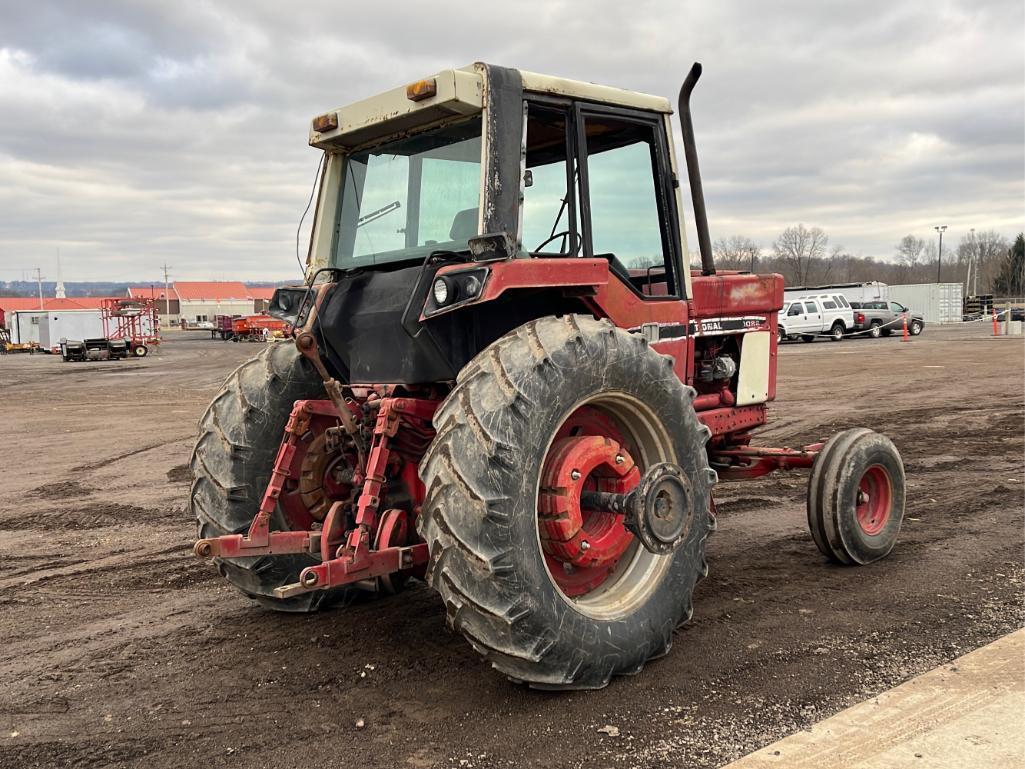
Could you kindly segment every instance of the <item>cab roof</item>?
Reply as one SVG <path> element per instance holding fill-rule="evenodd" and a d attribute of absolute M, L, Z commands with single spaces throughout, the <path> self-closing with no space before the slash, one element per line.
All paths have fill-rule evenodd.
<path fill-rule="evenodd" d="M 323 149 L 358 146 L 380 134 L 382 125 L 387 123 L 388 133 L 400 133 L 413 127 L 459 115 L 471 115 L 482 111 L 485 101 L 485 79 L 489 65 L 478 62 L 462 68 L 443 70 L 422 80 L 409 83 L 318 116 L 312 123 L 309 140 L 311 145 Z M 518 70 L 524 92 L 558 96 L 667 114 L 673 110 L 667 98 L 597 84 Z M 430 84 L 430 95 L 411 98 L 409 89 L 420 84 Z"/>

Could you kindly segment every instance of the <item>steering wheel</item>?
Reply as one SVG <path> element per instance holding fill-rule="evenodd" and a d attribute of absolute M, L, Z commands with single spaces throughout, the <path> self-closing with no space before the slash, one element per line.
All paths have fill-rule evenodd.
<path fill-rule="evenodd" d="M 539 252 L 548 244 L 560 238 L 567 238 L 570 248 L 570 252 L 560 251 L 559 254 L 576 253 L 580 245 L 580 238 L 578 234 L 569 230 L 565 230 L 553 234 L 532 250 L 533 254 Z"/>

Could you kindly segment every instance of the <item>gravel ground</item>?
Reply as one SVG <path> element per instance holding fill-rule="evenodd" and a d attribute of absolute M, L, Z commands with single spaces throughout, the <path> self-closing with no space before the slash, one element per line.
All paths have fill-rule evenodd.
<path fill-rule="evenodd" d="M 710 576 L 696 590 L 694 619 L 678 631 L 671 655 L 599 692 L 550 694 L 515 686 L 493 673 L 461 638 L 446 630 L 441 602 L 425 586 L 311 616 L 269 614 L 237 593 L 190 553 L 194 528 L 185 511 L 189 484 L 187 462 L 198 418 L 226 373 L 257 349 L 178 333 L 150 358 L 113 363 L 65 364 L 51 356 L 0 357 L 2 436 L 0 449 L 0 766 L 7 767 L 514 767 L 716 767 L 1023 625 L 1023 340 L 992 339 L 978 323 L 958 329 L 931 328 L 907 345 L 897 338 L 785 344 L 780 354 L 779 398 L 759 441 L 768 445 L 808 443 L 860 424 L 889 434 L 903 454 L 909 479 L 907 516 L 899 545 L 886 561 L 861 569 L 832 567 L 819 555 L 806 528 L 804 472 L 718 487 L 719 530 L 709 541 Z"/>

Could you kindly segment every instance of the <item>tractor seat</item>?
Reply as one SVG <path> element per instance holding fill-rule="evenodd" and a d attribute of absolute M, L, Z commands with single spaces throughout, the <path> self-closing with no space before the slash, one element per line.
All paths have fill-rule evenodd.
<path fill-rule="evenodd" d="M 455 216 L 450 229 L 450 239 L 454 241 L 465 242 L 477 235 L 478 223 L 478 207 L 473 207 L 458 212 Z"/>

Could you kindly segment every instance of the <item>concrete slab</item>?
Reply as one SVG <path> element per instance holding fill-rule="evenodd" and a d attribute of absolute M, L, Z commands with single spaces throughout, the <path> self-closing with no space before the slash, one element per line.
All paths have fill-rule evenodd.
<path fill-rule="evenodd" d="M 891 690 L 830 717 L 805 732 L 799 732 L 728 765 L 725 769 L 906 769 L 1022 769 L 1025 765 L 1025 629 L 1015 632 L 943 666 L 912 679 Z"/>

